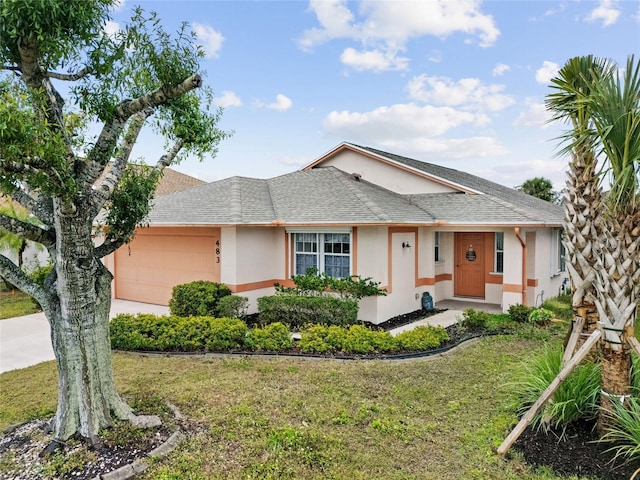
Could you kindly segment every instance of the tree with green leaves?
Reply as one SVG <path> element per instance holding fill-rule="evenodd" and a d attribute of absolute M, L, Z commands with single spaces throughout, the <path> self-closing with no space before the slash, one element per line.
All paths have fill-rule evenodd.
<path fill-rule="evenodd" d="M 527 194 L 552 203 L 560 203 L 562 199 L 562 194 L 553 190 L 553 184 L 549 179 L 542 177 L 536 177 L 526 180 L 520 185 L 514 188 Z"/>
<path fill-rule="evenodd" d="M 143 225 L 158 181 L 165 167 L 191 154 L 201 157 L 215 154 L 219 143 L 227 134 L 217 128 L 221 111 L 212 105 L 212 92 L 203 86 L 198 64 L 203 54 L 186 24 L 173 36 L 164 31 L 155 15 L 136 9 L 129 24 L 114 35 L 106 34 L 104 28 L 115 0 L 0 0 L 0 158 L 0 192 L 27 210 L 38 222 L 27 222 L 0 212 L 0 228 L 45 247 L 55 266 L 41 287 L 5 256 L 0 255 L 0 276 L 37 300 L 48 318 L 58 369 L 58 407 L 54 422 L 56 440 L 63 441 L 76 434 L 96 443 L 98 432 L 118 419 L 134 421 L 138 418 L 115 390 L 108 329 L 112 276 L 100 260 L 131 240 L 137 226 Z M 166 153 L 150 168 L 129 168 L 131 152 L 142 129 L 151 128 L 166 140 Z"/>

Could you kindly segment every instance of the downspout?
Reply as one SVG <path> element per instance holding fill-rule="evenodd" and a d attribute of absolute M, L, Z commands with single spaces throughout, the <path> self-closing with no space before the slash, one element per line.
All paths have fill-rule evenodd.
<path fill-rule="evenodd" d="M 519 241 L 521 245 L 522 249 L 522 304 L 527 306 L 527 276 L 526 272 L 527 268 L 527 259 L 526 261 L 527 253 L 527 249 L 526 244 L 520 234 L 520 227 L 515 227 L 514 232 L 516 237 Z"/>

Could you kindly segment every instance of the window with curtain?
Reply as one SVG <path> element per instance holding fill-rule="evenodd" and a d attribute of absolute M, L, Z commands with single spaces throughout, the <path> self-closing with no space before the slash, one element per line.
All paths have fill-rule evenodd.
<path fill-rule="evenodd" d="M 319 272 L 323 272 L 332 277 L 343 278 L 350 275 L 351 241 L 351 235 L 348 233 L 294 233 L 294 257 L 295 265 L 294 270 L 296 275 L 300 275 L 305 274 L 308 268 L 316 268 Z"/>

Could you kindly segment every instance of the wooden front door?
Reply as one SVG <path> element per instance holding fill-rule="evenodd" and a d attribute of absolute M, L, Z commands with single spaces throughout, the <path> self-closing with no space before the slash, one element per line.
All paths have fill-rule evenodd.
<path fill-rule="evenodd" d="M 485 298 L 485 262 L 484 241 L 485 237 L 484 233 L 455 233 L 455 265 L 454 288 L 454 295 L 459 296 Z"/>

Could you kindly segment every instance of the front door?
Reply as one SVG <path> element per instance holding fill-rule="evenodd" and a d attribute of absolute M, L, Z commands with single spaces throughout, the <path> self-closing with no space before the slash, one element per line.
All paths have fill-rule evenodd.
<path fill-rule="evenodd" d="M 484 233 L 455 233 L 455 260 L 454 295 L 459 296 L 485 298 L 484 239 Z"/>

